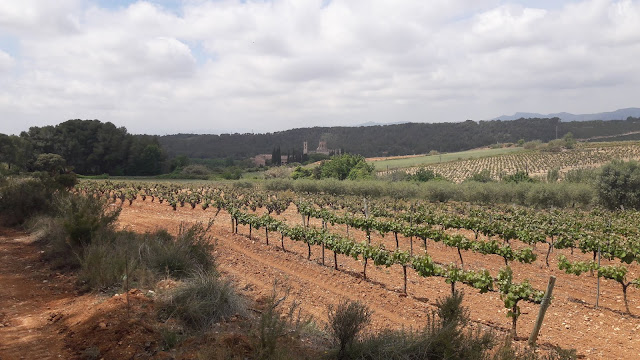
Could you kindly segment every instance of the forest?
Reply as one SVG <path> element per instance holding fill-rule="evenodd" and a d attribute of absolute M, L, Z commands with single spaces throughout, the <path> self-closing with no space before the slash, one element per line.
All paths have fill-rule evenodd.
<path fill-rule="evenodd" d="M 83 175 L 107 175 L 146 176 L 172 172 L 181 163 L 204 161 L 215 161 L 232 166 L 255 155 L 273 153 L 274 149 L 279 149 L 283 153 L 301 153 L 303 141 L 307 141 L 312 151 L 320 140 L 326 141 L 328 149 L 339 149 L 344 153 L 358 154 L 367 157 L 429 153 L 430 151 L 451 152 L 466 150 L 498 143 L 514 143 L 520 140 L 540 140 L 544 142 L 561 137 L 570 132 L 576 139 L 609 136 L 608 140 L 623 139 L 640 134 L 640 119 L 631 117 L 626 120 L 573 122 L 562 123 L 558 118 L 544 119 L 537 118 L 508 121 L 468 121 L 457 123 L 413 123 L 359 127 L 321 127 L 303 128 L 264 134 L 238 134 L 202 135 L 182 134 L 163 136 L 129 134 L 126 128 L 97 120 L 69 120 L 54 126 L 32 127 L 18 135 L 0 134 L 0 163 L 6 163 L 9 169 L 30 171 L 43 170 L 38 168 L 38 156 L 44 154 L 57 154 L 63 158 L 67 169 Z"/>
<path fill-rule="evenodd" d="M 9 168 L 13 167 L 28 171 L 44 170 L 38 168 L 37 161 L 39 155 L 46 154 L 58 154 L 66 161 L 66 165 L 76 173 L 86 175 L 154 175 L 162 173 L 166 156 L 160 145 L 156 136 L 142 135 L 130 135 L 124 127 L 117 127 L 109 122 L 104 123 L 97 120 L 76 120 L 66 121 L 55 126 L 33 127 L 17 136 L 0 134 L 0 162 L 6 163 Z"/>
<path fill-rule="evenodd" d="M 341 149 L 345 152 L 362 155 L 366 157 L 417 154 L 427 153 L 433 150 L 441 152 L 451 152 L 462 151 L 497 143 L 514 143 L 521 139 L 526 141 L 539 140 L 545 142 L 561 137 L 570 132 L 578 139 L 585 139 L 597 136 L 615 136 L 640 130 L 640 118 L 630 118 L 626 120 L 570 122 L 562 122 L 557 118 L 545 119 L 533 118 L 508 121 L 468 121 L 456 123 L 413 123 L 359 127 L 320 127 L 304 128 L 264 134 L 233 134 L 211 135 L 180 134 L 159 137 L 159 142 L 169 156 L 184 155 L 191 158 L 245 158 L 264 153 L 271 153 L 274 147 L 279 146 L 283 152 L 292 150 L 301 151 L 303 142 L 307 141 L 310 149 L 315 148 L 320 140 L 326 141 L 328 149 Z"/>

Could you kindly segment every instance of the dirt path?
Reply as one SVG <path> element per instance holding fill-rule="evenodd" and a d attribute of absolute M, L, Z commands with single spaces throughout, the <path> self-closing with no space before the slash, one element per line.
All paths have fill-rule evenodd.
<path fill-rule="evenodd" d="M 58 274 L 52 273 L 48 267 L 39 260 L 39 249 L 30 243 L 31 239 L 26 234 L 6 229 L 0 229 L 0 360 L 25 359 L 70 359 L 72 355 L 65 345 L 55 314 L 52 314 L 52 309 L 73 296 L 72 285 Z"/>
<path fill-rule="evenodd" d="M 232 278 L 243 292 L 254 298 L 269 295 L 275 279 L 283 280 L 291 289 L 291 297 L 301 302 L 303 310 L 321 322 L 326 320 L 327 306 L 346 298 L 366 302 L 374 312 L 374 328 L 419 328 L 423 326 L 427 312 L 433 309 L 435 300 L 449 293 L 449 285 L 438 278 L 420 278 L 410 269 L 408 278 L 409 296 L 402 295 L 402 269 L 397 266 L 386 268 L 368 266 L 366 281 L 362 277 L 362 262 L 338 255 L 339 272 L 333 269 L 333 255 L 328 249 L 325 253 L 325 265 L 322 265 L 320 247 L 313 246 L 311 260 L 307 260 L 307 245 L 285 240 L 286 252 L 281 249 L 279 233 L 270 234 L 270 245 L 266 245 L 264 230 L 254 231 L 250 240 L 247 227 L 240 226 L 240 234 L 232 234 L 229 217 L 223 210 L 216 220 L 212 233 L 218 243 L 216 250 L 220 270 Z M 568 348 L 576 348 L 586 359 L 640 359 L 640 304 L 639 291 L 634 289 L 630 294 L 630 306 L 635 315 L 630 316 L 624 312 L 619 285 L 610 281 L 603 281 L 600 302 L 602 308 L 595 310 L 591 302 L 595 289 L 595 278 L 586 276 L 578 277 L 565 274 L 557 270 L 555 252 L 549 269 L 543 265 L 546 249 L 541 246 L 536 249 L 539 259 L 534 265 L 511 264 L 517 281 L 529 278 L 536 288 L 544 289 L 549 275 L 558 276 L 554 298 L 539 339 L 541 346 L 559 345 Z M 119 221 L 121 225 L 131 230 L 143 232 L 163 228 L 175 231 L 181 222 L 207 221 L 216 210 L 179 208 L 175 211 L 163 204 L 137 201 L 131 206 L 124 205 Z M 498 293 L 481 294 L 462 285 L 465 296 L 465 305 L 469 307 L 472 320 L 479 326 L 503 332 L 509 329 L 510 323 Z M 464 252 L 465 265 L 474 268 L 487 268 L 494 275 L 503 265 L 502 259 Z M 538 305 L 521 303 L 522 315 L 518 323 L 518 335 L 527 337 L 537 316 Z M 457 261 L 457 253 L 453 250 L 431 242 L 428 251 L 438 261 Z M 388 235 L 386 239 L 375 236 L 373 242 L 384 242 L 388 249 L 396 245 Z M 299 221 L 299 217 L 290 210 L 284 216 L 291 222 Z M 640 270 L 634 265 L 629 270 L 636 275 Z M 421 249 L 419 243 L 415 242 L 415 249 Z M 401 239 L 401 243 L 407 244 L 407 239 Z"/>

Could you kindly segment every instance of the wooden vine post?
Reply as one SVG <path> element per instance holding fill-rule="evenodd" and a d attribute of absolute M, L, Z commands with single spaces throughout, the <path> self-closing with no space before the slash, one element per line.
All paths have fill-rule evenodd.
<path fill-rule="evenodd" d="M 363 198 L 364 206 L 365 219 L 368 219 L 369 215 L 369 213 L 366 198 Z M 368 261 L 367 255 L 364 255 L 364 262 L 363 277 L 366 281 L 366 272 Z M 367 227 L 367 232 L 368 244 L 370 244 L 370 241 L 369 230 Z"/>
<path fill-rule="evenodd" d="M 539 313 L 537 317 L 535 325 L 529 338 L 528 342 L 530 346 L 535 346 L 536 342 L 539 332 L 542 326 L 545 314 L 550 304 L 553 290 L 555 284 L 556 278 L 555 276 L 550 276 L 546 291 L 543 299 L 540 306 Z"/>

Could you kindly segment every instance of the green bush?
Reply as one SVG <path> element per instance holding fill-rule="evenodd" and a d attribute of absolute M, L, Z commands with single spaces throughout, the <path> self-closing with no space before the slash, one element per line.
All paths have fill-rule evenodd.
<path fill-rule="evenodd" d="M 599 170 L 595 169 L 574 169 L 567 172 L 564 177 L 564 182 L 573 183 L 595 184 L 598 177 Z"/>
<path fill-rule="evenodd" d="M 531 182 L 535 182 L 535 180 L 534 179 L 530 177 L 528 173 L 523 171 L 517 171 L 516 173 L 502 177 L 502 181 L 508 183 L 516 183 Z"/>
<path fill-rule="evenodd" d="M 207 227 L 200 222 L 190 226 L 183 224 L 180 225 L 179 232 L 175 238 L 163 229 L 152 234 L 147 235 L 142 252 L 147 266 L 156 273 L 166 274 L 176 278 L 184 278 L 188 276 L 199 269 L 207 271 L 215 271 L 215 261 L 213 255 L 214 244 L 212 238 L 208 232 L 213 223 L 209 223 Z"/>
<path fill-rule="evenodd" d="M 210 174 L 211 170 L 207 167 L 204 165 L 195 164 L 197 165 L 189 165 L 182 168 L 181 173 L 187 175 L 195 175 L 206 176 Z"/>
<path fill-rule="evenodd" d="M 560 173 L 559 168 L 554 168 L 547 171 L 546 180 L 549 183 L 554 183 L 560 180 Z"/>
<path fill-rule="evenodd" d="M 71 193 L 55 197 L 55 212 L 67 233 L 70 246 L 74 248 L 85 246 L 91 243 L 93 237 L 97 232 L 111 228 L 119 216 L 120 208 L 113 208 L 103 199 Z"/>
<path fill-rule="evenodd" d="M 24 224 L 29 219 L 37 215 L 46 213 L 52 211 L 52 199 L 55 189 L 50 186 L 45 180 L 33 179 L 14 179 L 6 180 L 6 184 L 0 188 L 0 224 L 6 226 L 12 226 Z"/>
<path fill-rule="evenodd" d="M 485 204 L 494 204 L 500 202 L 502 197 L 505 195 L 504 186 L 500 186 L 495 183 L 468 182 L 464 184 L 463 191 L 464 195 L 463 196 L 464 200 L 472 203 Z"/>
<path fill-rule="evenodd" d="M 295 180 L 297 179 L 301 179 L 310 178 L 314 175 L 312 170 L 307 168 L 303 168 L 302 166 L 297 166 L 291 174 L 291 178 Z"/>
<path fill-rule="evenodd" d="M 242 170 L 239 168 L 234 168 L 229 168 L 225 169 L 223 173 L 221 175 L 222 178 L 228 180 L 239 180 L 242 176 Z"/>
<path fill-rule="evenodd" d="M 484 169 L 478 173 L 475 173 L 465 180 L 465 182 L 469 182 L 470 181 L 474 182 L 487 183 L 496 181 L 491 177 L 490 171 L 488 169 Z"/>
<path fill-rule="evenodd" d="M 232 183 L 233 188 L 242 189 L 250 189 L 254 188 L 254 183 L 250 181 L 244 180 L 240 181 L 235 181 Z"/>
<path fill-rule="evenodd" d="M 453 200 L 460 199 L 463 193 L 459 185 L 451 183 L 444 181 L 439 181 L 435 182 L 430 182 L 423 185 L 424 189 L 424 197 L 428 200 L 432 202 L 445 202 Z"/>
<path fill-rule="evenodd" d="M 529 150 L 533 150 L 541 146 L 542 142 L 539 140 L 535 140 L 533 141 L 526 142 L 523 144 L 523 148 Z"/>
<path fill-rule="evenodd" d="M 526 203 L 525 205 L 539 208 L 560 207 L 566 207 L 568 203 L 568 193 L 564 191 L 559 187 L 552 184 L 538 184 L 534 187 L 531 187 L 526 197 Z"/>
<path fill-rule="evenodd" d="M 602 205 L 609 209 L 618 209 L 621 207 L 628 209 L 640 209 L 640 164 L 636 161 L 614 161 L 604 166 L 603 166 L 597 180 L 596 186 L 599 200 Z"/>
<path fill-rule="evenodd" d="M 230 282 L 222 280 L 216 273 L 204 271 L 198 271 L 182 285 L 176 288 L 160 304 L 160 313 L 164 318 L 177 317 L 187 328 L 198 331 L 205 331 L 211 328 L 214 324 L 235 314 L 243 312 L 243 301 L 236 293 Z"/>
<path fill-rule="evenodd" d="M 292 181 L 288 179 L 268 179 L 270 180 L 265 180 L 263 183 L 264 189 L 270 191 L 281 191 L 292 190 L 293 188 L 293 181 Z"/>
<path fill-rule="evenodd" d="M 419 168 L 415 173 L 408 176 L 406 180 L 421 182 L 425 182 L 433 180 L 439 179 L 438 175 L 432 170 L 424 168 Z"/>
<path fill-rule="evenodd" d="M 362 155 L 342 154 L 344 155 L 335 156 L 329 160 L 321 161 L 323 162 L 310 173 L 311 177 L 318 179 L 325 179 L 329 178 L 341 180 L 350 179 L 350 180 L 371 179 L 375 168 L 372 164 L 367 164 L 365 159 Z M 310 174 L 302 168 L 298 172 L 294 172 L 297 178 L 302 178 Z"/>
<path fill-rule="evenodd" d="M 76 268 L 80 267 L 81 254 L 79 251 L 82 249 L 72 249 L 68 241 L 68 235 L 59 218 L 51 216 L 40 216 L 30 223 L 30 231 L 38 233 L 38 242 L 44 246 L 44 259 L 50 262 L 53 269 L 70 268 Z"/>

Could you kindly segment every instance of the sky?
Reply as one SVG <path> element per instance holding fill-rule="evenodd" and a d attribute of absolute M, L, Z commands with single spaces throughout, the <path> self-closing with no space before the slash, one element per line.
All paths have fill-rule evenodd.
<path fill-rule="evenodd" d="M 0 133 L 17 134 L 33 126 L 54 125 L 69 119 L 96 119 L 126 127 L 131 134 L 270 132 L 312 126 L 353 126 L 364 123 L 445 122 L 488 119 L 520 111 L 544 113 L 593 113 L 640 106 L 640 0 L 539 1 L 511 0 L 243 0 L 157 0 L 153 1 L 105 0 L 0 0 Z"/>

